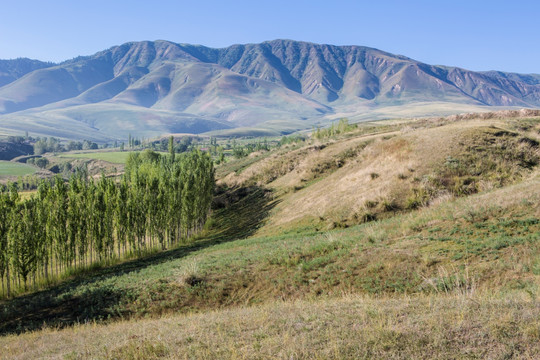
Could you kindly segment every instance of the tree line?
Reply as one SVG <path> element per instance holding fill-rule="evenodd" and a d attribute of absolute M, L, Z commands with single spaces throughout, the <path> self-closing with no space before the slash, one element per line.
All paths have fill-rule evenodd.
<path fill-rule="evenodd" d="M 48 137 L 40 138 L 36 138 L 33 146 L 35 155 L 41 155 L 48 152 L 62 152 L 76 150 L 89 150 L 98 149 L 98 145 L 96 143 L 89 140 L 79 141 L 70 141 L 66 144 L 62 144 L 59 139 L 52 137 L 46 138 Z"/>
<path fill-rule="evenodd" d="M 214 186 L 214 170 L 212 160 L 207 154 L 197 151 L 174 157 L 160 154 L 148 150 L 141 153 L 131 153 L 128 159 L 124 175 L 119 179 L 103 176 L 95 180 L 82 171 L 75 174 L 67 181 L 58 176 L 52 180 L 42 180 L 35 195 L 22 201 L 15 183 L 0 189 L 0 274 L 3 296 L 9 296 L 16 289 L 27 289 L 29 285 L 46 284 L 68 272 L 88 267 L 93 264 L 131 256 L 139 256 L 152 249 L 165 249 L 189 238 L 201 230 L 209 212 Z"/>

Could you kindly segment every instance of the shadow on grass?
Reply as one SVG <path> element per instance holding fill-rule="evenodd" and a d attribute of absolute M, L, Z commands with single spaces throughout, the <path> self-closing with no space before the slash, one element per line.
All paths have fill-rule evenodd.
<path fill-rule="evenodd" d="M 126 315 L 119 310 L 121 302 L 129 301 L 126 294 L 113 286 L 103 283 L 104 280 L 137 271 L 172 260 L 184 257 L 193 252 L 221 243 L 249 237 L 260 227 L 269 212 L 276 204 L 266 190 L 257 187 L 222 190 L 216 197 L 214 204 L 215 209 L 204 234 L 195 239 L 192 243 L 168 250 L 143 258 L 125 262 L 117 265 L 96 270 L 91 273 L 87 273 L 46 290 L 0 302 L 0 335 L 21 333 L 26 331 L 37 330 L 45 326 L 59 328 L 79 323 L 105 320 Z M 77 294 L 73 294 L 78 287 Z"/>

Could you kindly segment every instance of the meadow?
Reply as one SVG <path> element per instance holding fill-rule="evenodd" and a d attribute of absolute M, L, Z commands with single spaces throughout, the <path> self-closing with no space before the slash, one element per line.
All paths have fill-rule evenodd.
<path fill-rule="evenodd" d="M 62 158 L 75 159 L 93 159 L 106 161 L 115 164 L 125 164 L 131 152 L 129 151 L 95 151 L 96 152 L 76 153 L 59 154 L 58 157 Z"/>
<path fill-rule="evenodd" d="M 81 159 L 100 160 L 108 162 L 112 164 L 126 164 L 130 154 L 138 152 L 140 151 L 106 151 L 101 150 L 97 151 L 86 152 L 60 153 L 55 157 L 66 159 Z M 165 152 L 157 152 L 160 154 L 165 154 Z"/>
<path fill-rule="evenodd" d="M 38 169 L 32 166 L 20 163 L 5 161 L 0 161 L 0 177 L 13 177 L 22 176 L 34 174 Z"/>

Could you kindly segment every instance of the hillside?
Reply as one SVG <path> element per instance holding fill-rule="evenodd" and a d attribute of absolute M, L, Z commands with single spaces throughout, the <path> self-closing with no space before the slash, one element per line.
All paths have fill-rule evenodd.
<path fill-rule="evenodd" d="M 54 65 L 55 64 L 42 62 L 41 61 L 24 58 L 18 58 L 20 59 L 6 60 L 0 60 L 0 86 L 6 85 L 14 81 L 35 70 L 46 68 Z"/>
<path fill-rule="evenodd" d="M 540 76 L 497 72 L 473 72 L 458 68 L 428 65 L 403 56 L 361 46 L 332 46 L 286 40 L 276 40 L 257 44 L 235 45 L 220 49 L 163 41 L 126 43 L 92 55 L 77 58 L 58 64 L 48 64 L 23 60 L 0 63 L 0 74 L 4 74 L 0 89 L 0 131 L 21 133 L 27 130 L 43 135 L 100 140 L 125 139 L 129 132 L 136 136 L 153 136 L 169 133 L 189 132 L 196 133 L 237 128 L 242 132 L 263 130 L 272 135 L 294 132 L 346 116 L 358 120 L 455 113 L 487 110 L 491 107 L 540 107 Z"/>
<path fill-rule="evenodd" d="M 225 163 L 217 168 L 218 184 L 213 213 L 201 236 L 192 243 L 157 254 L 87 273 L 46 290 L 0 302 L 0 357 L 25 359 L 40 356 L 55 358 L 275 358 L 511 358 L 533 359 L 539 357 L 540 231 L 540 118 L 537 113 L 524 111 L 415 120 L 383 121 L 362 124 L 337 135 L 325 135 Z"/>
<path fill-rule="evenodd" d="M 24 142 L 13 142 L 5 141 L 0 140 L 0 160 L 11 160 L 19 156 L 33 154 L 34 151 L 32 146 L 28 143 Z"/>

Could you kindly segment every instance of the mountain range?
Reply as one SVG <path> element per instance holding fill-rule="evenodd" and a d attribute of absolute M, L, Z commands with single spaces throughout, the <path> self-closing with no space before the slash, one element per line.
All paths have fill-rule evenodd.
<path fill-rule="evenodd" d="M 257 44 L 235 45 L 221 49 L 162 41 L 131 42 L 102 51 L 90 56 L 79 57 L 57 64 L 28 59 L 0 60 L 0 134 L 24 133 L 99 141 L 127 138 L 128 134 L 147 137 L 171 133 L 194 133 L 279 135 L 323 125 L 345 116 L 354 121 L 409 116 L 426 116 L 514 107 L 540 108 L 540 75 L 508 73 L 498 71 L 476 72 L 454 67 L 429 65 L 409 58 L 362 46 L 334 46 L 287 40 L 275 40 Z"/>

